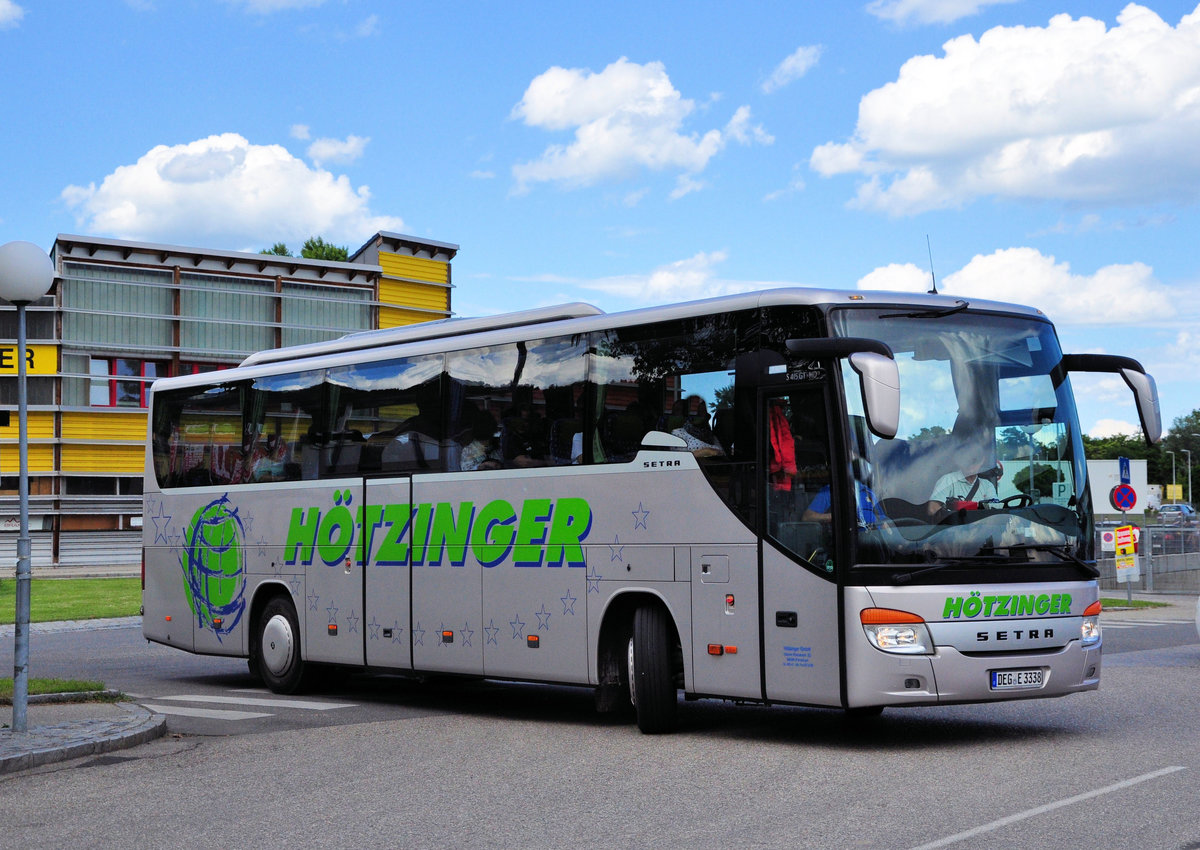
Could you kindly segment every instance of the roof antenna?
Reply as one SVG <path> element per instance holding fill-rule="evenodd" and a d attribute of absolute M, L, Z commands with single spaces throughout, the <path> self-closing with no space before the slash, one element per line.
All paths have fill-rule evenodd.
<path fill-rule="evenodd" d="M 931 278 L 931 287 L 928 291 L 929 294 L 937 294 L 936 281 L 936 276 L 934 271 L 933 264 L 930 240 L 927 233 L 927 250 L 929 255 Z"/>

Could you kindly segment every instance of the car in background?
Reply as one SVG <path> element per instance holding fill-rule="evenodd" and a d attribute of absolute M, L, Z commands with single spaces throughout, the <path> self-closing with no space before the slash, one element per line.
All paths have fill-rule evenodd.
<path fill-rule="evenodd" d="M 1159 521 L 1161 525 L 1180 526 L 1190 526 L 1196 524 L 1196 512 L 1192 505 L 1185 503 L 1161 505 L 1159 509 Z"/>

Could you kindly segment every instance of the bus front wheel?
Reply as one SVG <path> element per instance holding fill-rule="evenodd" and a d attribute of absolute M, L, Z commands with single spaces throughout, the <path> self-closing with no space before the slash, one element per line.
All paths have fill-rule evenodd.
<path fill-rule="evenodd" d="M 301 657 L 301 645 L 298 621 L 295 610 L 290 601 L 278 595 L 267 603 L 259 620 L 257 651 L 258 671 L 263 681 L 272 692 L 283 694 L 295 693 L 300 688 L 304 675 L 304 663 Z"/>
<path fill-rule="evenodd" d="M 669 624 L 665 610 L 656 606 L 644 606 L 635 611 L 627 655 L 630 698 L 634 706 L 639 729 L 645 734 L 655 734 L 672 731 L 676 725 L 677 707 L 677 692 L 671 661 L 673 655 Z"/>

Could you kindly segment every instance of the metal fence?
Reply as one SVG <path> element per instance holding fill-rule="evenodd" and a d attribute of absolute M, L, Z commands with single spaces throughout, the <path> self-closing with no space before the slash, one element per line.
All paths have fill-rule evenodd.
<path fill-rule="evenodd" d="M 1118 583 L 1116 576 L 1115 557 L 1113 552 L 1102 552 L 1100 536 L 1103 531 L 1112 529 L 1098 529 L 1096 544 L 1097 566 L 1101 573 L 1099 581 L 1102 591 L 1120 591 L 1191 594 L 1200 594 L 1200 527 L 1179 527 L 1153 526 L 1142 528 L 1138 548 L 1140 578 L 1130 583 Z"/>

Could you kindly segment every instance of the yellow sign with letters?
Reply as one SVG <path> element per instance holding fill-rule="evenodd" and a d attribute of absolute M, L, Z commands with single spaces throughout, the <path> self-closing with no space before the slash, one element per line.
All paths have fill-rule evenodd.
<path fill-rule="evenodd" d="M 56 375 L 58 370 L 57 357 L 57 346 L 46 344 L 28 344 L 26 348 L 26 375 Z M 0 343 L 0 375 L 7 376 L 16 376 L 18 372 L 18 345 L 14 342 Z"/>

